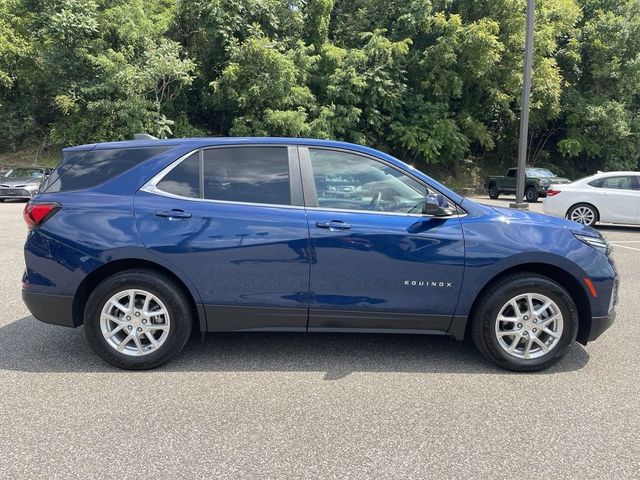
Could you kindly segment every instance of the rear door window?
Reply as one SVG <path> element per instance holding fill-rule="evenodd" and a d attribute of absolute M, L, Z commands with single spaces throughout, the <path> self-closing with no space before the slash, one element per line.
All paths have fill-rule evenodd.
<path fill-rule="evenodd" d="M 203 151 L 203 174 L 204 198 L 212 200 L 279 205 L 291 205 L 288 152 L 286 147 L 260 147 L 237 147 L 208 149 Z"/>
<path fill-rule="evenodd" d="M 162 178 L 157 184 L 157 188 L 165 192 L 175 195 L 191 198 L 201 198 L 200 177 L 200 152 L 195 152 L 185 159 Z"/>

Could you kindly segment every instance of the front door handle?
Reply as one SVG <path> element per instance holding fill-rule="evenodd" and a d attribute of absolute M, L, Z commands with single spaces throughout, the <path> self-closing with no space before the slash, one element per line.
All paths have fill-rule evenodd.
<path fill-rule="evenodd" d="M 189 213 L 179 209 L 173 209 L 171 210 L 156 210 L 155 215 L 159 217 L 165 217 L 171 219 L 177 219 L 190 218 L 192 215 Z"/>
<path fill-rule="evenodd" d="M 338 231 L 347 230 L 351 228 L 350 224 L 337 220 L 332 220 L 334 221 L 322 222 L 320 221 L 316 222 L 316 227 L 328 229 L 332 231 Z"/>

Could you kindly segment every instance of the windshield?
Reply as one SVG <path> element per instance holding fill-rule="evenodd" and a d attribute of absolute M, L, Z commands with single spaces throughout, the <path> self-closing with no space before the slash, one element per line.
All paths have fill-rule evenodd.
<path fill-rule="evenodd" d="M 529 177 L 554 177 L 557 176 L 550 171 L 546 169 L 540 168 L 528 168 L 526 171 L 526 175 Z"/>
<path fill-rule="evenodd" d="M 42 169 L 24 168 L 16 168 L 11 171 L 7 176 L 7 178 L 12 178 L 29 177 L 40 178 L 44 177 L 44 173 Z"/>

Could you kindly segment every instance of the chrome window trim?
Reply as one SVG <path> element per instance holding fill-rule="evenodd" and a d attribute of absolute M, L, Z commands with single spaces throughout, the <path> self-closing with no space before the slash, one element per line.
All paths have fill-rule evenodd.
<path fill-rule="evenodd" d="M 337 209 L 318 207 L 305 207 L 309 210 L 323 211 L 340 213 L 338 212 L 361 214 L 386 215 L 389 216 L 414 217 L 424 218 L 445 219 L 460 218 L 466 216 L 468 213 L 443 216 L 435 216 L 426 214 L 410 213 L 394 212 L 359 210 L 341 209 Z"/>
<path fill-rule="evenodd" d="M 224 145 L 195 148 L 184 154 L 160 171 L 141 187 L 140 191 L 164 197 L 222 205 L 231 205 L 302 210 L 314 210 L 341 213 L 383 215 L 422 218 L 430 218 L 445 219 L 460 218 L 468 215 L 464 209 L 433 187 L 401 169 L 383 160 L 370 155 L 357 152 L 348 149 L 327 147 L 311 147 L 344 152 L 365 157 L 384 164 L 408 176 L 418 183 L 442 195 L 459 210 L 463 212 L 448 216 L 437 217 L 430 215 L 414 213 L 391 212 L 359 210 L 335 209 L 311 206 L 306 206 L 229 201 L 209 199 L 198 197 L 188 197 L 170 193 L 158 188 L 157 185 L 164 177 L 181 163 L 197 151 L 202 159 L 205 150 L 220 148 L 251 147 L 260 147 L 265 146 L 286 148 L 291 145 L 253 144 L 242 144 L 240 145 Z M 201 171 L 201 184 L 205 180 Z M 301 146 L 309 149 L 307 145 Z M 298 148 L 302 145 L 295 145 Z"/>
<path fill-rule="evenodd" d="M 188 197 L 175 194 L 160 189 L 156 186 L 164 177 L 181 163 L 192 155 L 196 153 L 202 158 L 205 150 L 220 148 L 275 146 L 268 144 L 243 144 L 241 145 L 225 145 L 196 148 L 184 154 L 159 172 L 140 188 L 140 191 L 175 199 L 194 201 L 223 205 L 226 204 L 232 205 L 274 208 L 286 208 L 291 209 L 304 210 L 304 206 L 280 204 L 257 203 L 247 202 L 217 200 L 198 197 Z M 289 145 L 274 145 L 277 147 L 286 149 Z M 203 172 L 200 172 L 201 185 L 204 182 Z M 200 193 L 204 194 L 203 188 Z M 204 186 L 200 185 L 201 189 Z"/>

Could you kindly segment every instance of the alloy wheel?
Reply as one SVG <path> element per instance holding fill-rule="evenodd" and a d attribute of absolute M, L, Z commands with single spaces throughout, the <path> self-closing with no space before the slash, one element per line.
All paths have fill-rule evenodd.
<path fill-rule="evenodd" d="M 100 326 L 101 332 L 108 345 L 118 352 L 131 356 L 138 356 L 147 355 L 155 351 L 163 345 L 169 335 L 170 325 L 170 317 L 167 309 L 161 300 L 155 295 L 147 291 L 138 289 L 130 289 L 116 293 L 105 303 L 100 316 Z"/>
<path fill-rule="evenodd" d="M 563 317 L 560 309 L 556 303 L 547 296 L 536 293 L 526 293 L 513 297 L 500 308 L 495 324 L 495 333 L 499 346 L 508 354 L 516 358 L 528 360 L 542 357 L 547 354 L 557 346 L 562 335 L 563 327 Z"/>

